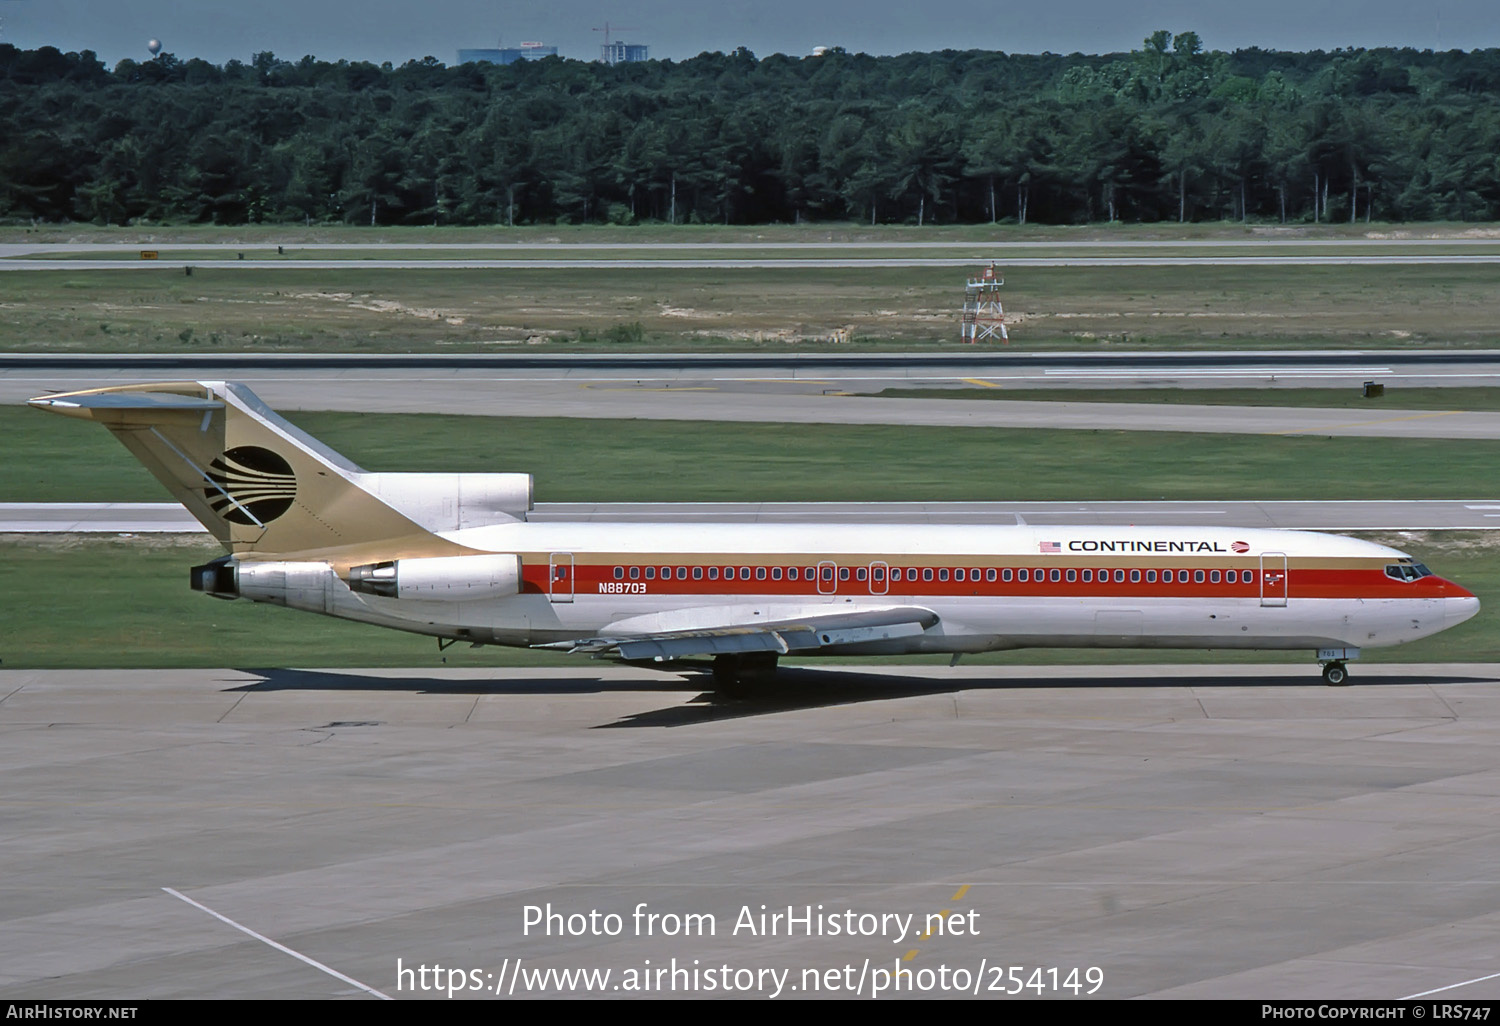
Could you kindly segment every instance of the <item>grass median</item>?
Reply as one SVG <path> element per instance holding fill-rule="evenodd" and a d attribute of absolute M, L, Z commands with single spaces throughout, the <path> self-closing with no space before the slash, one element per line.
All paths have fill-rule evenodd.
<path fill-rule="evenodd" d="M 217 260 L 184 273 L 189 261 L 118 270 L 57 269 L 6 272 L 5 323 L 0 326 L 0 350 L 16 352 L 433 352 L 722 350 L 790 352 L 879 348 L 964 349 L 959 332 L 965 280 L 983 260 L 973 267 L 756 268 L 659 268 L 391 269 L 359 267 L 357 259 L 333 269 L 245 269 Z M 1371 348 L 1424 344 L 1468 347 L 1500 345 L 1500 277 L 1490 265 L 1385 266 L 1203 266 L 1188 267 L 1045 267 L 1008 271 L 1003 300 L 1012 326 L 1009 350 L 1070 348 L 1274 348 L 1341 345 Z"/>
<path fill-rule="evenodd" d="M 290 420 L 371 471 L 531 472 L 538 501 L 965 501 L 1475 498 L 1494 496 L 1500 441 L 969 428 L 868 425 L 821 425 L 324 413 L 292 413 Z M 25 408 L 0 408 L 0 423 L 11 458 L 0 463 L 0 501 L 163 501 L 166 493 L 122 447 L 98 426 Z"/>

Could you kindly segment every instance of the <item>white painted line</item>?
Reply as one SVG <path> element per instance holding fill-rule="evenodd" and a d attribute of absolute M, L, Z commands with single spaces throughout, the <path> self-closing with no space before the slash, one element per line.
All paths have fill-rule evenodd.
<path fill-rule="evenodd" d="M 1488 975 L 1411 995 L 1397 999 L 1403 1001 L 1412 1000 L 1475 983 L 1481 982 L 1500 977 L 1500 973 L 1494 973 Z"/>
<path fill-rule="evenodd" d="M 256 939 L 317 969 L 383 1000 L 395 1000 L 389 996 L 296 951 L 256 932 L 169 887 L 162 887 L 163 891 L 207 913 L 215 918 Z"/>

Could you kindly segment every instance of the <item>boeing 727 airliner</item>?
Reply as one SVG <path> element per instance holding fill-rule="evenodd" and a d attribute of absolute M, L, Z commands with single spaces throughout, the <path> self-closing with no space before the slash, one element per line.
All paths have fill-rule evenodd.
<path fill-rule="evenodd" d="M 762 524 L 528 523 L 533 494 L 530 474 L 367 473 L 274 413 L 243 385 L 214 381 L 111 386 L 32 399 L 32 406 L 101 423 L 117 436 L 230 553 L 191 571 L 191 587 L 219 598 L 244 598 L 457 641 L 554 648 L 636 661 L 712 657 L 716 682 L 726 690 L 768 678 L 780 656 L 968 653 L 1028 647 L 1314 650 L 1328 684 L 1342 684 L 1361 649 L 1401 644 L 1436 633 L 1476 615 L 1478 598 L 1395 549 L 1347 537 L 1310 532 L 1204 528 Z"/>

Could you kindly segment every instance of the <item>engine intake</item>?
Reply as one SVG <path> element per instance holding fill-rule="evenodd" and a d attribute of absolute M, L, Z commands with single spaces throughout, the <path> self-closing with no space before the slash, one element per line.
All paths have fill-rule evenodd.
<path fill-rule="evenodd" d="M 358 593 L 398 599 L 473 600 L 517 595 L 521 589 L 521 559 L 513 553 L 469 556 L 414 558 L 353 566 L 349 572 L 349 589 Z"/>

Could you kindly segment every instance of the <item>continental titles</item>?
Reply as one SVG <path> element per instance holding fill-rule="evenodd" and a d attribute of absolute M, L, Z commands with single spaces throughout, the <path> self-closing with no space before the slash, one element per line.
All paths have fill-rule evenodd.
<path fill-rule="evenodd" d="M 1156 553 L 1229 553 L 1229 549 L 1216 542 L 1201 541 L 1097 540 L 1073 540 L 1066 543 L 1070 552 L 1127 553 L 1147 552 Z"/>

